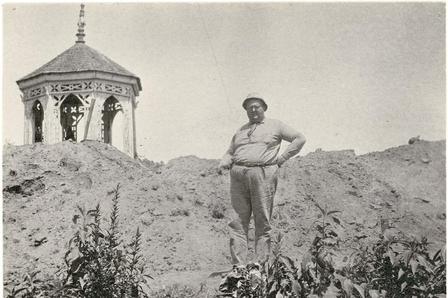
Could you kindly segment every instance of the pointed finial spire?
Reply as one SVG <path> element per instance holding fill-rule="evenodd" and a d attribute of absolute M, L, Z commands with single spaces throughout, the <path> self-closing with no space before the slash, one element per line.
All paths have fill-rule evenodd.
<path fill-rule="evenodd" d="M 81 7 L 79 16 L 79 20 L 77 24 L 78 26 L 78 32 L 76 35 L 78 38 L 76 42 L 77 43 L 85 43 L 84 39 L 85 35 L 84 30 L 85 25 L 84 14 L 84 4 L 81 4 Z"/>

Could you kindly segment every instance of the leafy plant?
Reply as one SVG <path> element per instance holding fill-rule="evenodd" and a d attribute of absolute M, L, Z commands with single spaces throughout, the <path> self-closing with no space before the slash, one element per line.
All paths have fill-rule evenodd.
<path fill-rule="evenodd" d="M 338 210 L 328 210 L 327 208 L 321 207 L 317 202 L 313 202 L 320 212 L 319 219 L 314 222 L 313 226 L 316 230 L 317 234 L 314 239 L 309 250 L 302 260 L 301 269 L 301 275 L 298 280 L 301 290 L 301 297 L 306 297 L 311 294 L 322 296 L 327 290 L 333 280 L 335 271 L 333 258 L 334 254 L 333 249 L 339 245 L 339 238 L 336 232 L 336 225 L 341 225 L 341 221 L 335 214 L 342 212 Z"/>
<path fill-rule="evenodd" d="M 38 273 L 40 273 L 40 271 L 32 271 L 34 272 L 24 274 L 22 277 L 22 281 L 11 289 L 6 288 L 6 292 L 8 293 L 8 297 L 35 297 L 40 291 L 40 286 L 42 282 L 41 280 L 37 278 Z"/>
<path fill-rule="evenodd" d="M 274 246 L 272 251 L 273 257 L 265 262 L 263 272 L 266 272 L 266 297 L 270 298 L 293 297 L 300 297 L 301 288 L 298 282 L 298 269 L 291 258 L 283 254 L 282 247 L 282 243 L 283 237 L 281 233 L 279 233 L 274 241 Z"/>
<path fill-rule="evenodd" d="M 98 204 L 95 209 L 90 210 L 77 206 L 78 213 L 73 217 L 73 221 L 77 226 L 77 230 L 69 242 L 67 251 L 64 256 L 65 270 L 59 278 L 44 280 L 36 279 L 37 272 L 25 277 L 24 281 L 9 291 L 8 297 L 76 297 L 91 298 L 99 297 L 110 298 L 148 297 L 143 288 L 150 276 L 145 274 L 144 261 L 141 254 L 141 234 L 139 228 L 129 245 L 123 245 L 118 228 L 119 219 L 118 215 L 119 211 L 118 203 L 119 199 L 119 185 L 113 190 L 112 207 L 108 229 L 103 229 L 100 224 L 101 220 L 100 208 Z"/>
<path fill-rule="evenodd" d="M 283 254 L 282 247 L 283 237 L 280 232 L 274 240 L 274 246 L 272 252 L 272 257 L 261 264 L 255 263 L 250 263 L 247 265 L 234 266 L 232 271 L 224 278 L 219 288 L 222 294 L 217 297 L 260 298 L 271 298 L 294 297 L 299 297 L 300 293 L 300 287 L 297 280 L 298 276 L 297 274 L 298 270 L 294 264 L 293 260 L 287 256 Z"/>
<path fill-rule="evenodd" d="M 265 281 L 262 276 L 260 264 L 256 263 L 251 263 L 245 266 L 243 265 L 234 265 L 233 269 L 224 279 L 220 284 L 219 289 L 222 293 L 217 297 L 229 297 L 248 298 L 252 298 L 265 297 L 264 295 Z"/>
<path fill-rule="evenodd" d="M 69 243 L 69 249 L 65 255 L 65 261 L 67 268 L 65 283 L 68 287 L 76 288 L 83 297 L 146 297 L 141 285 L 146 284 L 146 277 L 151 277 L 144 274 L 144 268 L 140 252 L 141 234 L 138 228 L 130 246 L 124 247 L 118 229 L 118 214 L 119 184 L 113 192 L 112 206 L 109 228 L 104 231 L 100 226 L 100 220 L 101 216 L 99 206 L 86 212 L 83 208 L 78 207 L 80 215 L 73 217 L 74 223 L 78 223 L 78 230 Z"/>
<path fill-rule="evenodd" d="M 412 238 L 398 237 L 382 230 L 380 237 L 373 245 L 362 247 L 350 257 L 350 261 L 340 272 L 338 287 L 342 290 L 340 297 L 434 297 L 438 294 L 445 293 L 446 271 L 445 251 L 439 250 L 430 258 L 428 251 L 428 243 L 425 237 L 419 240 Z"/>
<path fill-rule="evenodd" d="M 324 209 L 316 202 L 314 203 L 320 212 L 319 219 L 314 222 L 312 227 L 317 231 L 317 233 L 308 252 L 303 259 L 300 270 L 295 266 L 294 261 L 283 253 L 282 248 L 282 235 L 279 233 L 275 239 L 271 257 L 261 265 L 261 269 L 258 269 L 258 264 L 249 264 L 245 266 L 234 267 L 233 271 L 224 279 L 220 286 L 220 290 L 223 292 L 222 297 L 264 297 L 268 298 L 299 297 L 310 297 L 314 295 L 321 296 L 326 292 L 334 277 L 334 263 L 332 257 L 334 254 L 333 250 L 339 243 L 338 235 L 336 232 L 336 225 L 341 225 L 339 218 L 335 215 L 341 211 Z"/>

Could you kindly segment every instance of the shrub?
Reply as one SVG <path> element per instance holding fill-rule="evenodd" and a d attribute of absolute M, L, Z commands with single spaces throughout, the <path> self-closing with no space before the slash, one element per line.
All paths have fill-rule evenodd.
<path fill-rule="evenodd" d="M 146 283 L 144 268 L 140 252 L 141 234 L 138 228 L 129 246 L 124 246 L 118 230 L 118 213 L 119 185 L 113 192 L 113 204 L 108 230 L 103 230 L 100 226 L 100 220 L 101 216 L 98 204 L 96 209 L 85 212 L 82 208 L 78 207 L 80 215 L 74 217 L 73 222 L 78 225 L 78 230 L 69 243 L 69 248 L 64 258 L 67 269 L 65 283 L 68 287 L 76 288 L 83 297 L 146 297 L 141 286 Z"/>
<path fill-rule="evenodd" d="M 65 271 L 60 279 L 48 279 L 44 281 L 35 278 L 37 273 L 30 274 L 19 285 L 8 291 L 8 297 L 80 297 L 89 298 L 102 297 L 106 298 L 111 297 L 148 297 L 142 287 L 147 284 L 147 278 L 152 278 L 145 274 L 145 269 L 141 253 L 141 234 L 138 228 L 132 240 L 128 245 L 124 245 L 118 230 L 118 213 L 119 185 L 113 190 L 113 205 L 108 229 L 103 229 L 100 224 L 101 218 L 100 208 L 98 204 L 95 209 L 86 211 L 85 209 L 78 206 L 78 213 L 73 217 L 73 221 L 77 226 L 77 230 L 69 242 L 69 247 L 64 257 Z"/>
<path fill-rule="evenodd" d="M 428 252 L 428 243 L 425 237 L 419 240 L 414 238 L 399 237 L 383 231 L 379 239 L 372 245 L 362 247 L 352 255 L 349 262 L 341 271 L 340 279 L 346 286 L 342 288 L 341 297 L 354 297 L 352 293 L 354 289 L 359 297 L 435 297 L 439 294 L 446 292 L 446 261 L 444 249 L 439 250 L 431 257 Z"/>
<path fill-rule="evenodd" d="M 292 259 L 283 254 L 282 247 L 283 236 L 279 233 L 274 241 L 273 251 L 273 257 L 265 262 L 263 271 L 266 275 L 266 297 L 270 298 L 285 297 L 299 297 L 301 290 L 301 288 L 298 282 L 298 271 Z"/>
<path fill-rule="evenodd" d="M 222 293 L 219 297 L 238 297 L 253 298 L 264 297 L 265 287 L 265 276 L 262 276 L 260 264 L 256 263 L 251 263 L 245 266 L 243 265 L 237 266 L 235 264 L 232 270 L 224 279 L 220 284 L 219 289 Z"/>
<path fill-rule="evenodd" d="M 428 252 L 428 242 L 425 237 L 419 240 L 391 234 L 390 230 L 383 229 L 379 239 L 373 244 L 362 246 L 350 256 L 348 264 L 340 270 L 336 270 L 333 260 L 334 250 L 339 244 L 339 238 L 335 228 L 342 223 L 337 216 L 340 211 L 323 208 L 315 202 L 316 207 L 320 210 L 319 218 L 313 225 L 317 233 L 307 253 L 303 258 L 300 270 L 296 267 L 292 259 L 284 255 L 281 249 L 282 237 L 280 233 L 275 240 L 272 255 L 269 260 L 260 266 L 256 263 L 245 266 L 235 266 L 232 272 L 226 276 L 219 288 L 222 294 L 218 297 L 246 297 L 273 298 L 294 297 L 298 298 L 311 297 L 323 297 L 332 283 L 339 291 L 336 297 L 345 298 L 368 298 L 445 297 L 446 289 L 446 257 L 445 249 L 441 249 L 431 256 Z"/>
<path fill-rule="evenodd" d="M 298 281 L 301 288 L 301 297 L 307 297 L 307 295 L 314 294 L 319 296 L 326 292 L 331 283 L 334 278 L 334 274 L 335 270 L 332 256 L 334 256 L 333 248 L 337 247 L 339 244 L 339 238 L 336 232 L 336 225 L 341 225 L 341 221 L 335 214 L 342 212 L 338 210 L 329 210 L 326 208 L 322 207 L 315 201 L 315 205 L 321 213 L 317 216 L 321 219 L 316 220 L 313 225 L 317 233 L 307 253 L 302 260 L 301 269 L 301 275 Z"/>

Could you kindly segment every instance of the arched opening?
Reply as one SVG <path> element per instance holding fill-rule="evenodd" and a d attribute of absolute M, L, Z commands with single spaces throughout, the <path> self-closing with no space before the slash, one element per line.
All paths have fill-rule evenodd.
<path fill-rule="evenodd" d="M 60 121 L 62 128 L 62 140 L 70 140 L 77 141 L 78 128 L 78 124 L 84 115 L 82 108 L 83 104 L 75 95 L 71 94 L 62 102 L 60 109 L 61 114 Z"/>
<path fill-rule="evenodd" d="M 115 97 L 111 96 L 107 98 L 104 104 L 102 114 L 102 138 L 104 142 L 110 144 L 114 146 L 118 149 L 122 150 L 123 146 L 123 128 L 122 130 L 123 116 L 122 107 L 118 100 Z"/>
<path fill-rule="evenodd" d="M 44 114 L 43 107 L 40 101 L 36 100 L 34 104 L 33 103 L 32 111 L 34 126 L 34 134 L 33 132 L 34 138 L 34 142 L 42 142 L 43 140 L 43 126 Z"/>

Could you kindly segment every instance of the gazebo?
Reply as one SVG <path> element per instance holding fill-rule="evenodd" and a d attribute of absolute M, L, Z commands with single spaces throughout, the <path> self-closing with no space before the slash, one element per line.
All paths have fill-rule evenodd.
<path fill-rule="evenodd" d="M 24 143 L 29 144 L 40 142 L 47 144 L 51 144 L 67 140 L 78 142 L 88 139 L 101 141 L 112 145 L 132 157 L 136 157 L 136 143 L 135 120 L 136 97 L 142 89 L 140 79 L 135 75 L 94 49 L 86 45 L 84 39 L 85 35 L 84 6 L 82 3 L 79 17 L 77 39 L 74 45 L 41 67 L 16 82 L 23 94 L 22 98 L 25 108 Z"/>

